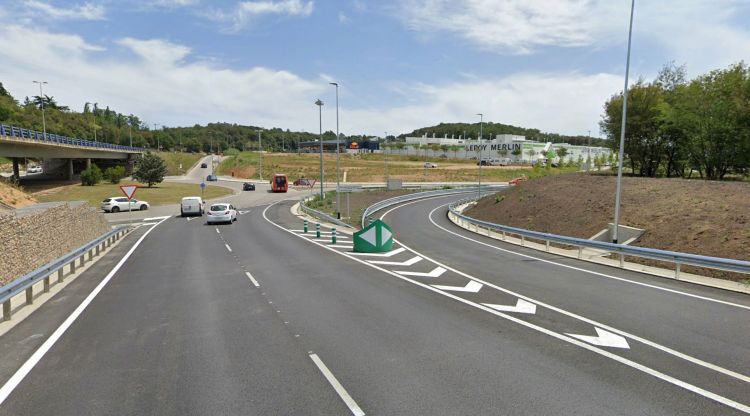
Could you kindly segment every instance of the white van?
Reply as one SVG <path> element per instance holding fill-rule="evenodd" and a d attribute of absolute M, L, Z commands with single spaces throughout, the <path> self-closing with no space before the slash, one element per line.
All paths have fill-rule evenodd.
<path fill-rule="evenodd" d="M 184 197 L 181 202 L 181 216 L 184 217 L 190 215 L 195 215 L 202 216 L 204 212 L 204 202 L 201 197 L 192 196 L 190 197 Z"/>

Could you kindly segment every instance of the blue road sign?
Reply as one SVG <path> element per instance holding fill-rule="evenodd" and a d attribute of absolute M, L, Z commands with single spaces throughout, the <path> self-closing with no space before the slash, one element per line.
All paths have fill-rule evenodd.
<path fill-rule="evenodd" d="M 201 190 L 204 190 L 206 186 L 205 182 L 201 182 L 200 185 Z"/>

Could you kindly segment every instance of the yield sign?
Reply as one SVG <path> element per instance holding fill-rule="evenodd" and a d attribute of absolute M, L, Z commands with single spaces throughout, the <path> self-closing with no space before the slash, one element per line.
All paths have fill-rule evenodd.
<path fill-rule="evenodd" d="M 123 193 L 128 199 L 128 200 L 132 199 L 133 196 L 138 188 L 138 186 L 136 185 L 122 185 L 121 184 L 120 189 Z"/>
<path fill-rule="evenodd" d="M 362 253 L 380 253 L 392 250 L 393 243 L 392 232 L 391 228 L 381 220 L 375 220 L 362 230 L 354 234 L 354 251 Z"/>

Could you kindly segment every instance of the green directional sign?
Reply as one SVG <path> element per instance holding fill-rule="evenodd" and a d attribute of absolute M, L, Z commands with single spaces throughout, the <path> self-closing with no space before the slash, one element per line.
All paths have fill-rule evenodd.
<path fill-rule="evenodd" d="M 379 219 L 374 221 L 362 230 L 354 234 L 353 243 L 354 241 L 354 252 L 371 253 L 387 252 L 392 250 L 393 242 L 392 229 L 385 223 Z"/>

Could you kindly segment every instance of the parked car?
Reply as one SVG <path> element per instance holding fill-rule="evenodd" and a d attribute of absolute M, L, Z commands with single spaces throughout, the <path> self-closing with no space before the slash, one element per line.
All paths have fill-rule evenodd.
<path fill-rule="evenodd" d="M 103 200 L 101 204 L 101 209 L 106 212 L 110 212 L 114 213 L 122 211 L 128 211 L 147 210 L 150 206 L 148 202 L 135 199 L 131 199 L 129 205 L 127 197 L 112 197 Z"/>
<path fill-rule="evenodd" d="M 424 165 L 425 168 L 437 168 L 438 166 L 437 164 L 430 162 L 425 162 Z"/>
<path fill-rule="evenodd" d="M 202 168 L 207 168 L 207 164 L 205 163 L 201 163 L 200 166 Z"/>
<path fill-rule="evenodd" d="M 206 176 L 206 181 L 216 181 L 218 180 L 215 174 L 210 174 Z"/>
<path fill-rule="evenodd" d="M 218 223 L 232 223 L 237 220 L 237 212 L 235 208 L 230 204 L 226 203 L 215 203 L 217 204 L 212 204 L 207 212 L 207 224 Z"/>
<path fill-rule="evenodd" d="M 305 178 L 299 178 L 293 182 L 293 185 L 298 186 L 309 186 L 307 187 L 313 186 L 313 181 L 309 179 Z"/>
<path fill-rule="evenodd" d="M 520 178 L 515 178 L 509 181 L 509 184 L 512 185 L 518 185 L 524 181 L 525 181 L 528 179 L 524 177 L 518 177 Z"/>
<path fill-rule="evenodd" d="M 243 185 L 243 191 L 255 191 L 256 189 L 255 184 L 253 183 L 248 182 L 244 182 Z"/>
<path fill-rule="evenodd" d="M 28 166 L 26 170 L 26 172 L 27 174 L 32 173 L 42 173 L 42 169 L 41 166 Z"/>
<path fill-rule="evenodd" d="M 202 216 L 205 210 L 204 206 L 204 202 L 201 197 L 195 196 L 191 196 L 182 198 L 181 205 L 181 216 L 184 217 L 190 215 L 195 215 Z"/>

